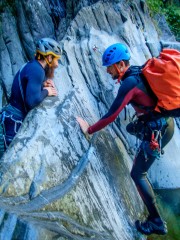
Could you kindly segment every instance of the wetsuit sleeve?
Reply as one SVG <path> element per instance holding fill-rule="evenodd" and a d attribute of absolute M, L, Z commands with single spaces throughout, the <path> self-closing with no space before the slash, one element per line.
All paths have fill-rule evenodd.
<path fill-rule="evenodd" d="M 88 128 L 88 133 L 91 134 L 95 132 L 100 130 L 115 120 L 116 118 L 125 106 L 130 102 L 133 97 L 135 93 L 134 90 L 137 83 L 135 78 L 133 77 L 129 77 L 125 79 L 119 89 L 118 94 L 110 108 L 107 114 L 102 117 L 98 122 Z"/>
<path fill-rule="evenodd" d="M 32 68 L 28 76 L 28 79 L 26 91 L 26 98 L 25 100 L 27 105 L 29 109 L 33 109 L 36 106 L 41 103 L 48 94 L 48 91 L 45 89 L 43 89 L 43 82 L 45 78 L 45 74 L 43 69 L 41 70 L 42 69 Z"/>

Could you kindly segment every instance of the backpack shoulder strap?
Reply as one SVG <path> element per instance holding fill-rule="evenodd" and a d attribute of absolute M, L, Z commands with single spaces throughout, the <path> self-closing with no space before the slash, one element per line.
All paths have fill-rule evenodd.
<path fill-rule="evenodd" d="M 27 108 L 26 107 L 24 95 L 22 86 L 21 82 L 21 78 L 20 75 L 22 70 L 26 65 L 28 63 L 25 63 L 21 68 L 19 71 L 18 79 L 19 85 L 20 90 L 23 101 L 25 111 L 27 114 Z"/>
<path fill-rule="evenodd" d="M 3 80 L 1 80 L 1 84 L 5 98 L 6 98 L 7 103 L 9 103 L 10 98 L 9 100 L 9 98 L 5 84 Z"/>

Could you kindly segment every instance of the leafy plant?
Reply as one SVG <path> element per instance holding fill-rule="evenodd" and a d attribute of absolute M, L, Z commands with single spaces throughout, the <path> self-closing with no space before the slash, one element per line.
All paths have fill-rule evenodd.
<path fill-rule="evenodd" d="M 166 219 L 167 223 L 168 230 L 168 234 L 164 236 L 151 235 L 151 236 L 146 239 L 149 240 L 179 240 L 180 232 L 180 227 L 179 229 L 180 223 L 180 216 L 171 208 L 173 207 L 169 205 L 171 204 L 168 204 L 162 201 L 163 200 L 159 198 L 157 198 L 158 202 L 158 204 L 160 207 L 160 209 L 163 214 L 164 219 Z"/>
<path fill-rule="evenodd" d="M 174 1 L 153 0 L 152 0 L 146 0 L 148 6 L 150 11 L 150 15 L 153 16 L 156 14 L 164 14 L 165 17 L 169 26 L 173 33 L 176 37 L 177 40 L 180 40 L 180 7 L 174 3 Z"/>
<path fill-rule="evenodd" d="M 154 16 L 152 15 L 157 14 L 161 12 L 163 7 L 163 1 L 161 0 L 147 0 L 147 4 L 149 8 L 151 16 Z"/>
<path fill-rule="evenodd" d="M 165 12 L 166 19 L 169 24 L 172 31 L 175 35 L 177 38 L 177 40 L 180 40 L 180 7 L 179 9 L 176 7 L 172 5 L 168 6 L 165 10 L 164 8 L 164 14 Z"/>
<path fill-rule="evenodd" d="M 4 12 L 5 8 L 9 7 L 8 8 L 10 9 L 14 16 L 16 12 L 16 1 L 12 0 L 1 0 L 0 3 L 0 13 Z"/>

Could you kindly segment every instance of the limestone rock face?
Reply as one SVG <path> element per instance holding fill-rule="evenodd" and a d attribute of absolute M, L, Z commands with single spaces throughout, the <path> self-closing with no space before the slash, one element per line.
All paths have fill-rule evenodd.
<path fill-rule="evenodd" d="M 152 56 L 157 56 L 161 48 L 160 40 L 152 20 L 149 16 L 147 7 L 144 1 L 88 1 L 82 0 L 54 1 L 36 0 L 28 1 L 15 1 L 12 12 L 9 7 L 4 7 L 1 14 L 0 57 L 1 80 L 4 82 L 9 94 L 14 75 L 24 62 L 33 57 L 36 40 L 42 37 L 54 37 L 60 41 L 63 51 L 60 65 L 56 72 L 54 81 L 59 93 L 58 97 L 50 97 L 28 114 L 20 130 L 0 162 L 0 239 L 100 239 L 113 239 L 122 240 L 145 239 L 134 229 L 134 221 L 143 214 L 143 204 L 129 175 L 135 148 L 135 140 L 125 133 L 125 127 L 129 120 L 124 118 L 124 110 L 116 122 L 86 140 L 76 121 L 76 116 L 81 116 L 92 124 L 106 113 L 116 95 L 119 86 L 112 81 L 101 64 L 101 57 L 104 50 L 111 44 L 118 42 L 126 43 L 132 55 L 131 64 L 141 65 Z M 128 116 L 132 116 L 132 109 L 127 107 Z"/>

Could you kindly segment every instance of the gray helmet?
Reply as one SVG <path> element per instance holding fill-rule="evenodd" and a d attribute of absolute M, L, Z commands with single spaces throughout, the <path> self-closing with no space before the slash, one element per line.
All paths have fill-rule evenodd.
<path fill-rule="evenodd" d="M 57 43 L 54 39 L 48 38 L 43 38 L 39 40 L 36 46 L 36 52 L 41 54 L 45 56 L 52 54 L 54 57 L 58 57 L 59 59 L 60 55 L 61 57 L 62 51 L 58 42 Z"/>

